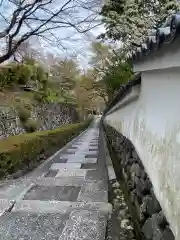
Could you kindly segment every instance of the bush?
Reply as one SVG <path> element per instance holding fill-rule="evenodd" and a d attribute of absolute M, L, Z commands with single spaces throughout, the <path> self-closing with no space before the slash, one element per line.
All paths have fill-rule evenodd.
<path fill-rule="evenodd" d="M 20 63 L 15 63 L 13 62 L 3 66 L 1 66 L 0 71 L 0 87 L 10 87 L 14 85 L 23 85 L 37 81 L 41 85 L 42 85 L 45 89 L 48 81 L 48 73 L 40 66 L 34 61 L 26 61 L 28 62 Z"/>
<path fill-rule="evenodd" d="M 36 94 L 34 96 L 34 100 L 35 100 L 41 103 L 57 103 L 59 99 L 59 97 L 58 92 L 55 91 L 49 88 L 48 88 L 44 91 L 42 88 L 41 91 L 36 92 Z"/>
<path fill-rule="evenodd" d="M 28 83 L 29 79 L 30 80 L 33 73 L 32 72 L 33 70 L 31 65 L 23 64 L 19 65 L 17 65 L 17 68 L 16 66 L 14 73 L 17 77 L 18 81 L 18 85 L 19 84 L 23 85 Z"/>
<path fill-rule="evenodd" d="M 36 92 L 34 95 L 34 100 L 38 101 L 36 102 L 42 103 L 43 102 L 43 98 L 41 92 Z"/>
<path fill-rule="evenodd" d="M 22 123 L 26 122 L 30 117 L 31 115 L 31 113 L 29 109 L 21 106 L 21 107 L 18 108 L 18 114 L 19 118 Z"/>
<path fill-rule="evenodd" d="M 24 103 L 24 106 L 22 106 L 18 107 L 18 115 L 21 122 L 22 126 L 26 132 L 30 133 L 34 132 L 38 130 L 39 126 L 38 122 L 32 119 L 30 119 L 31 115 L 31 112 L 32 108 L 30 104 L 26 103 Z"/>
<path fill-rule="evenodd" d="M 28 168 L 33 166 L 35 167 L 41 160 L 40 156 L 42 153 L 47 157 L 48 157 L 61 148 L 74 137 L 77 135 L 89 125 L 90 121 L 87 121 L 82 123 L 74 124 L 63 125 L 62 127 L 52 130 L 29 133 L 24 134 L 15 136 L 11 136 L 6 139 L 0 141 L 0 178 L 4 177 L 9 174 L 16 172 L 21 169 Z"/>
<path fill-rule="evenodd" d="M 27 110 L 32 111 L 32 105 L 30 103 L 26 102 L 24 102 L 24 106 Z"/>
<path fill-rule="evenodd" d="M 39 126 L 38 122 L 32 119 L 28 119 L 24 124 L 23 126 L 25 130 L 27 133 L 31 133 L 37 131 L 39 127 Z"/>

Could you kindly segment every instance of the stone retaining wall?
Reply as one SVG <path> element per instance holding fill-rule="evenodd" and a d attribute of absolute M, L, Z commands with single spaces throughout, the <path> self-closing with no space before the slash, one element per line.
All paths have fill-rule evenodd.
<path fill-rule="evenodd" d="M 31 115 L 32 119 L 34 119 L 38 121 L 40 127 L 39 130 L 47 130 L 56 128 L 63 124 L 74 123 L 78 121 L 78 115 L 74 106 L 62 104 L 43 104 L 39 105 L 33 106 Z M 15 135 L 22 134 L 24 131 L 19 120 L 17 113 L 15 109 L 11 107 L 7 108 L 0 108 L 0 139 L 11 135 Z"/>
<path fill-rule="evenodd" d="M 119 172 L 123 176 L 119 176 L 124 180 L 125 189 L 127 190 L 128 200 L 131 207 L 131 212 L 133 216 L 135 225 L 139 232 L 140 238 L 146 240 L 174 240 L 174 236 L 164 215 L 160 205 L 156 198 L 154 193 L 152 184 L 150 180 L 134 147 L 130 141 L 125 137 L 118 132 L 113 128 L 106 125 L 105 128 L 106 133 L 108 142 L 115 155 L 112 158 L 114 166 Z"/>

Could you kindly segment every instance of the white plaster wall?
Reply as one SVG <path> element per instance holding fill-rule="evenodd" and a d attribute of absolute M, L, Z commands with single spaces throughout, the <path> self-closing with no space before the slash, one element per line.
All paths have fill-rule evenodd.
<path fill-rule="evenodd" d="M 143 59 L 135 64 L 133 64 L 133 68 L 135 72 L 139 72 L 151 70 L 165 69 L 175 67 L 180 67 L 180 49 L 179 45 L 180 39 L 178 38 L 177 38 L 170 44 L 165 44 L 157 51 L 153 53 L 152 53 L 147 57 Z"/>
<path fill-rule="evenodd" d="M 105 122 L 114 127 L 125 136 L 131 140 L 135 147 L 143 163 L 145 168 L 148 173 L 154 187 L 156 195 L 165 213 L 177 240 L 180 240 L 180 68 L 172 68 L 174 69 L 150 71 L 142 73 L 142 78 L 141 89 L 138 100 L 135 102 L 130 103 L 123 108 L 119 108 L 114 112 L 109 114 L 107 113 L 105 117 Z"/>
<path fill-rule="evenodd" d="M 131 90 L 128 95 L 125 96 L 122 100 L 123 101 L 118 102 L 115 106 L 110 109 L 109 112 L 110 113 L 114 111 L 118 108 L 119 108 L 123 105 L 126 105 L 128 102 L 133 101 L 135 100 L 133 99 L 136 99 L 139 95 L 140 90 L 139 85 L 135 85 L 137 86 L 134 86 Z"/>

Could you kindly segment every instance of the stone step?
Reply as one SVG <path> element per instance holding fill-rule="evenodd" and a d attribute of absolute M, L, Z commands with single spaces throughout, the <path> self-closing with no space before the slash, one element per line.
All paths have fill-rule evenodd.
<path fill-rule="evenodd" d="M 67 177 L 57 177 L 53 178 L 49 177 L 38 178 L 36 179 L 32 179 L 31 182 L 32 183 L 35 185 L 50 186 L 82 186 L 83 183 L 84 185 L 85 180 L 83 175 L 83 177 L 81 176 L 71 177 L 65 176 Z"/>
<path fill-rule="evenodd" d="M 112 207 L 108 202 L 108 196 L 106 176 L 107 172 L 102 169 L 100 162 L 105 160 L 103 159 L 99 160 L 98 148 L 99 144 L 99 129 L 96 127 L 92 127 L 82 134 L 69 144 L 61 151 L 48 161 L 47 167 L 45 167 L 41 173 L 34 178 L 33 175 L 16 181 L 5 189 L 1 188 L 0 193 L 0 239 L 15 240 L 13 239 L 32 240 L 96 240 L 104 240 L 105 238 L 107 221 L 109 216 L 112 212 Z"/>
<path fill-rule="evenodd" d="M 14 240 L 15 239 L 47 240 L 54 239 L 63 240 L 78 239 L 91 240 L 93 239 L 104 240 L 105 238 L 107 221 L 112 211 L 112 206 L 103 202 L 91 203 L 93 202 L 84 203 L 78 202 L 74 202 L 38 201 L 23 200 L 17 202 L 11 212 L 5 213 L 0 219 L 0 239 Z"/>
<path fill-rule="evenodd" d="M 60 234 L 59 240 L 81 239 L 86 240 L 90 240 L 95 239 L 100 240 L 104 240 L 106 235 L 106 229 L 108 217 L 107 214 L 99 212 L 100 211 L 86 210 L 75 210 L 71 212 L 64 228 L 61 235 Z"/>
<path fill-rule="evenodd" d="M 53 170 L 56 170 L 59 169 L 57 170 L 62 169 L 80 169 L 81 168 L 81 164 L 79 163 L 53 163 L 50 168 Z"/>
<path fill-rule="evenodd" d="M 7 213 L 1 216 L 0 223 L 0 239 L 5 240 L 13 240 L 17 239 L 28 240 L 64 240 L 77 239 L 90 240 L 94 239 L 105 240 L 106 228 L 108 218 L 107 214 L 94 210 L 77 210 L 73 210 L 69 213 L 57 213 L 59 212 L 51 213 L 34 213 L 21 211 L 17 212 L 13 212 Z"/>
<path fill-rule="evenodd" d="M 69 212 L 73 210 L 96 210 L 110 215 L 112 211 L 112 205 L 108 203 L 102 202 L 83 202 L 57 201 L 50 201 L 30 200 L 22 200 L 17 202 L 16 202 L 12 210 L 12 212 L 22 211 L 25 212 L 30 212 L 49 213 L 54 213 L 58 212 L 60 213 Z"/>
<path fill-rule="evenodd" d="M 3 240 L 16 240 L 14 239 L 21 240 L 53 240 L 59 239 L 69 217 L 68 214 L 64 213 L 65 214 L 59 213 L 34 213 L 19 211 L 21 212 L 9 212 L 0 217 L 0 239 Z"/>
<path fill-rule="evenodd" d="M 79 163 L 83 164 L 88 163 L 95 163 L 93 164 L 97 163 L 97 158 L 85 158 L 83 159 L 79 158 L 82 160 L 80 160 L 77 158 L 71 158 L 66 162 L 69 163 Z"/>
<path fill-rule="evenodd" d="M 77 201 L 88 202 L 103 202 L 108 203 L 108 193 L 106 188 L 104 188 L 104 181 L 100 180 L 92 181 L 87 179 L 87 180 L 83 185 L 78 195 Z"/>
<path fill-rule="evenodd" d="M 59 169 L 57 176 L 56 174 L 57 179 L 59 177 L 68 177 L 66 176 L 71 177 L 83 177 L 85 178 L 87 171 L 88 170 L 82 169 Z"/>

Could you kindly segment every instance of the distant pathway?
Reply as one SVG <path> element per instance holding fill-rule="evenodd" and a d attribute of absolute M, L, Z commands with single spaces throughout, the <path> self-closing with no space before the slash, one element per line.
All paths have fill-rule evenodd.
<path fill-rule="evenodd" d="M 108 202 L 108 177 L 105 160 L 103 146 L 100 140 L 99 131 L 99 120 L 95 120 L 93 125 L 67 145 L 39 167 L 25 177 L 14 181 L 0 188 L 0 240 L 94 240 L 101 240 L 105 239 L 106 229 L 108 214 L 111 210 L 111 206 Z"/>

